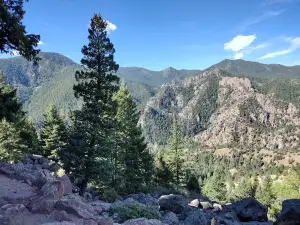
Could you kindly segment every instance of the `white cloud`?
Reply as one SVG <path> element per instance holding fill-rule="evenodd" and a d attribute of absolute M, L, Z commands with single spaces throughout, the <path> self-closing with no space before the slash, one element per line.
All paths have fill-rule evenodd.
<path fill-rule="evenodd" d="M 224 49 L 227 50 L 231 50 L 235 52 L 237 52 L 245 48 L 251 44 L 256 39 L 256 35 L 254 35 L 256 34 L 247 36 L 241 35 L 239 35 L 232 39 L 231 41 L 224 44 Z"/>
<path fill-rule="evenodd" d="M 292 3 L 298 1 L 296 0 L 271 0 L 267 1 L 264 5 L 272 5 L 277 4 Z"/>
<path fill-rule="evenodd" d="M 12 55 L 16 56 L 20 56 L 19 52 L 17 50 L 13 50 L 12 53 Z"/>
<path fill-rule="evenodd" d="M 241 52 L 237 52 L 239 53 L 235 53 L 234 58 L 235 59 L 239 59 L 243 58 L 244 54 Z"/>
<path fill-rule="evenodd" d="M 259 60 L 271 58 L 273 58 L 284 55 L 288 54 L 300 48 L 300 37 L 296 37 L 292 38 L 289 38 L 286 40 L 290 42 L 290 44 L 289 48 L 273 52 L 267 54 L 259 58 Z"/>
<path fill-rule="evenodd" d="M 106 30 L 108 34 L 109 34 L 117 29 L 117 26 L 114 24 L 108 21 L 107 22 L 106 20 L 107 24 Z"/>
<path fill-rule="evenodd" d="M 40 42 L 39 40 L 38 45 L 44 45 L 45 43 L 41 41 Z"/>

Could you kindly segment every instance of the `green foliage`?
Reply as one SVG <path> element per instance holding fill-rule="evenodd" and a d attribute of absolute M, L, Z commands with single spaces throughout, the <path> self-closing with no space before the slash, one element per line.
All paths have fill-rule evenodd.
<path fill-rule="evenodd" d="M 101 198 L 105 201 L 110 202 L 114 202 L 120 199 L 120 197 L 117 191 L 112 188 L 108 188 L 106 189 L 105 189 L 101 195 Z"/>
<path fill-rule="evenodd" d="M 112 215 L 116 212 L 121 220 L 120 222 L 123 222 L 127 220 L 139 218 L 156 219 L 161 219 L 161 215 L 159 212 L 157 207 L 155 206 L 149 206 L 141 204 L 130 204 L 126 205 L 118 204 L 114 204 L 110 209 L 110 214 Z"/>
<path fill-rule="evenodd" d="M 10 123 L 9 122 L 5 120 L 1 120 L 0 123 L 0 160 L 8 161 L 12 161 L 14 162 L 22 159 L 23 155 L 27 150 L 26 146 L 22 144 L 22 140 L 20 137 L 20 131 L 17 130 L 14 124 Z"/>
<path fill-rule="evenodd" d="M 13 54 L 16 51 L 23 56 L 28 60 L 32 60 L 37 61 L 38 59 L 36 56 L 40 50 L 35 49 L 35 48 L 40 40 L 40 35 L 27 34 L 25 27 L 22 22 L 25 12 L 23 9 L 24 0 L 0 0 L 0 25 L 1 29 L 0 42 L 0 53 L 9 53 Z"/>
<path fill-rule="evenodd" d="M 225 181 L 225 175 L 223 171 L 219 169 L 218 169 L 213 173 L 214 174 L 206 179 L 202 188 L 202 193 L 207 196 L 211 199 L 213 200 L 217 200 L 222 201 L 226 199 L 226 193 L 227 191 Z"/>
<path fill-rule="evenodd" d="M 50 105 L 47 114 L 45 115 L 45 119 L 44 124 L 40 132 L 40 144 L 42 149 L 42 153 L 44 156 L 56 161 L 60 163 L 63 163 L 64 159 L 64 151 L 66 150 L 68 142 L 68 136 L 66 127 L 63 119 L 59 114 L 56 107 L 54 105 Z"/>
<path fill-rule="evenodd" d="M 136 105 L 132 99 L 129 90 L 126 88 L 123 82 L 119 90 L 113 97 L 115 103 L 117 108 L 116 117 L 117 126 L 116 127 L 116 148 L 114 149 L 112 154 L 114 167 L 113 186 L 128 194 L 138 192 L 143 185 L 149 185 L 153 174 L 153 158 L 149 151 L 142 135 L 141 129 L 138 125 L 139 115 L 136 109 Z"/>
<path fill-rule="evenodd" d="M 189 179 L 187 184 L 187 188 L 189 191 L 200 192 L 199 183 L 199 182 L 196 176 L 194 175 L 192 175 Z"/>
<path fill-rule="evenodd" d="M 115 50 L 113 45 L 107 36 L 106 28 L 108 23 L 102 18 L 100 14 L 95 14 L 91 20 L 88 39 L 89 43 L 82 48 L 83 57 L 81 63 L 89 70 L 76 71 L 75 75 L 77 83 L 74 86 L 74 93 L 76 98 L 83 100 L 83 106 L 81 110 L 74 113 L 73 127 L 70 136 L 70 147 L 67 154 L 67 160 L 65 169 L 77 178 L 78 185 L 80 188 L 80 195 L 84 195 L 88 182 L 93 181 L 100 181 L 106 186 L 111 179 L 111 161 L 112 155 L 111 148 L 114 144 L 111 139 L 112 135 L 112 129 L 114 126 L 114 120 L 115 106 L 112 101 L 112 96 L 118 89 L 118 83 L 119 79 L 115 74 L 119 67 L 114 60 L 114 56 Z"/>
<path fill-rule="evenodd" d="M 236 189 L 234 190 L 235 194 L 235 199 L 241 200 L 242 199 L 249 197 L 255 197 L 256 189 L 257 189 L 257 185 L 252 181 L 250 177 L 243 177 L 240 181 Z"/>
<path fill-rule="evenodd" d="M 272 180 L 268 175 L 263 181 L 261 185 L 259 185 L 258 189 L 257 189 L 255 197 L 256 197 L 256 199 L 265 205 L 269 207 L 272 205 L 275 199 L 275 195 L 273 192 L 272 184 Z"/>
<path fill-rule="evenodd" d="M 20 121 L 24 117 L 24 113 L 22 111 L 22 104 L 19 103 L 17 97 L 16 93 L 16 89 L 12 89 L 7 85 L 5 83 L 3 75 L 1 71 L 0 72 L 0 120 L 6 119 L 8 122 L 12 122 L 16 123 Z"/>
<path fill-rule="evenodd" d="M 178 189 L 181 184 L 181 179 L 183 175 L 183 170 L 182 165 L 183 167 L 183 161 L 181 152 L 182 148 L 182 139 L 181 134 L 178 123 L 176 118 L 174 118 L 172 127 L 172 131 L 171 136 L 169 141 L 169 145 L 167 150 L 165 153 L 165 158 L 170 168 L 170 169 L 174 176 L 174 180 L 177 187 Z"/>
<path fill-rule="evenodd" d="M 154 181 L 157 186 L 166 187 L 170 187 L 170 185 L 174 180 L 173 174 L 168 167 L 162 156 L 159 156 L 156 163 L 154 177 Z"/>

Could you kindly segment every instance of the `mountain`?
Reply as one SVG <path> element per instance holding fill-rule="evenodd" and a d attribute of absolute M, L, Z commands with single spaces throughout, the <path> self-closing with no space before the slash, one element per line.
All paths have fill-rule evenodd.
<path fill-rule="evenodd" d="M 18 89 L 19 98 L 24 104 L 24 108 L 35 121 L 41 119 L 48 105 L 52 103 L 56 105 L 63 111 L 80 107 L 81 103 L 74 98 L 72 89 L 75 82 L 75 71 L 83 68 L 68 58 L 58 53 L 51 53 L 43 52 L 39 54 L 41 60 L 36 67 L 22 57 L 18 57 L 7 59 L 0 59 L 0 68 L 10 84 Z M 123 68 L 121 66 L 117 74 L 124 79 L 134 98 L 141 108 L 145 105 L 149 98 L 154 95 L 162 84 L 176 78 L 181 79 L 190 75 L 194 75 L 201 72 L 197 70 L 178 70 L 171 68 L 161 71 L 152 71 L 141 68 L 133 67 L 129 67 Z"/>
<path fill-rule="evenodd" d="M 170 136 L 172 116 L 175 113 L 179 122 L 182 134 L 186 137 L 192 138 L 200 145 L 208 148 L 221 149 L 223 148 L 252 149 L 248 151 L 263 150 L 268 151 L 293 152 L 298 151 L 300 144 L 300 79 L 244 77 L 237 77 L 225 71 L 217 69 L 211 69 L 203 72 L 199 75 L 186 78 L 183 80 L 172 81 L 162 86 L 161 90 L 153 97 L 149 101 L 140 119 L 140 122 L 145 132 L 148 142 L 154 144 L 163 145 L 167 144 Z"/>
<path fill-rule="evenodd" d="M 300 77 L 300 66 L 285 66 L 278 64 L 263 64 L 256 62 L 246 61 L 241 59 L 237 60 L 230 60 L 226 59 L 208 68 L 207 70 L 215 69 L 221 69 L 233 74 L 240 74 L 249 76 L 262 77 Z"/>

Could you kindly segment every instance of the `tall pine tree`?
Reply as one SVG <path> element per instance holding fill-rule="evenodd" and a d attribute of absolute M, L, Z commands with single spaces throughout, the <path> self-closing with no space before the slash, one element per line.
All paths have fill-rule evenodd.
<path fill-rule="evenodd" d="M 57 109 L 54 105 L 50 105 L 47 113 L 45 116 L 44 126 L 42 128 L 40 134 L 42 152 L 44 156 L 54 160 L 60 163 L 62 163 L 62 157 L 67 147 L 68 141 L 68 136 L 66 127 L 65 123 L 63 119 L 59 114 Z"/>
<path fill-rule="evenodd" d="M 0 160 L 9 161 L 14 161 L 21 160 L 24 152 L 28 150 L 27 149 L 26 146 L 22 143 L 22 139 L 20 137 L 20 131 L 17 130 L 14 124 L 9 122 L 4 119 L 4 120 L 0 121 Z"/>
<path fill-rule="evenodd" d="M 173 121 L 171 137 L 170 138 L 169 144 L 166 156 L 166 160 L 170 166 L 170 168 L 174 176 L 177 188 L 179 188 L 179 187 L 181 183 L 180 181 L 183 174 L 183 164 L 181 148 L 182 150 L 182 143 L 181 134 L 176 117 L 174 117 Z"/>
<path fill-rule="evenodd" d="M 115 155 L 117 158 L 115 167 L 119 170 L 116 174 L 121 173 L 121 177 L 124 183 L 126 193 L 132 193 L 140 191 L 142 186 L 150 183 L 153 172 L 153 160 L 145 142 L 140 126 L 138 126 L 139 114 L 136 108 L 136 104 L 132 99 L 131 94 L 123 82 L 118 92 L 114 95 L 113 99 L 115 100 L 117 108 L 116 116 L 117 126 L 117 151 Z"/>
<path fill-rule="evenodd" d="M 77 177 L 78 182 L 77 184 L 80 188 L 80 194 L 83 195 L 89 182 L 94 181 L 101 181 L 105 186 L 111 177 L 108 173 L 112 172 L 109 164 L 111 157 L 112 143 L 109 139 L 114 122 L 115 107 L 113 106 L 112 99 L 113 94 L 118 90 L 118 83 L 119 79 L 115 74 L 119 67 L 114 60 L 114 56 L 115 50 L 113 45 L 108 37 L 106 32 L 107 22 L 102 18 L 100 14 L 95 14 L 91 20 L 88 38 L 89 42 L 87 46 L 83 46 L 82 50 L 83 58 L 81 62 L 86 69 L 81 71 L 77 71 L 75 75 L 77 83 L 74 87 L 74 91 L 75 97 L 82 99 L 84 103 L 82 109 L 74 113 L 74 118 L 71 139 L 71 145 L 79 144 L 81 146 L 69 150 L 73 152 L 68 154 L 74 158 L 70 160 L 70 164 L 76 164 L 81 167 L 80 170 L 71 166 L 67 168 L 74 171 L 69 171 L 73 177 Z"/>

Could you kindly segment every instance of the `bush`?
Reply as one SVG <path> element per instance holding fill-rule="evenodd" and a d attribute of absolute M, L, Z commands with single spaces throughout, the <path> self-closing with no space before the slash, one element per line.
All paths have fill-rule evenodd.
<path fill-rule="evenodd" d="M 117 192 L 113 189 L 106 189 L 102 191 L 104 192 L 102 193 L 101 194 L 102 198 L 104 201 L 111 202 L 115 202 L 115 201 L 120 199 L 120 197 Z"/>
<path fill-rule="evenodd" d="M 110 209 L 110 215 L 112 215 L 117 212 L 119 218 L 121 221 L 119 222 L 123 222 L 127 220 L 139 218 L 156 219 L 161 219 L 161 215 L 157 207 L 153 206 L 148 206 L 141 204 L 135 204 L 126 205 L 120 204 L 114 204 Z"/>

